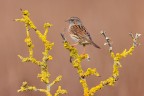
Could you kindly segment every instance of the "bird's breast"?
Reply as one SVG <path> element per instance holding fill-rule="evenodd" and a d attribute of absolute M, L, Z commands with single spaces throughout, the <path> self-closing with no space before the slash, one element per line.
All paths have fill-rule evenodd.
<path fill-rule="evenodd" d="M 79 37 L 75 35 L 70 33 L 70 36 L 74 42 L 79 42 Z"/>

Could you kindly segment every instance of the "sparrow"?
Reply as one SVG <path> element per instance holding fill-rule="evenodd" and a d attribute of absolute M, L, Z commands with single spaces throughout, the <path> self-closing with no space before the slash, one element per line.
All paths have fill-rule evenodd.
<path fill-rule="evenodd" d="M 94 43 L 90 35 L 90 34 L 84 26 L 81 21 L 78 17 L 71 17 L 67 20 L 65 21 L 68 22 L 69 26 L 68 29 L 68 33 L 69 31 L 70 36 L 72 39 L 73 40 L 77 43 L 73 45 L 75 45 L 79 44 L 84 46 L 85 48 L 86 45 L 90 45 L 90 44 L 94 46 L 95 47 L 100 49 L 100 47 L 96 44 Z"/>

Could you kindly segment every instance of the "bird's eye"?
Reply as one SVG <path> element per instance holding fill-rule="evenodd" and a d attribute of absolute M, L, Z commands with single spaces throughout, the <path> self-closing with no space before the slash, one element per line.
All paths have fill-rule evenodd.
<path fill-rule="evenodd" d="M 71 19 L 71 21 L 74 21 L 74 19 Z"/>

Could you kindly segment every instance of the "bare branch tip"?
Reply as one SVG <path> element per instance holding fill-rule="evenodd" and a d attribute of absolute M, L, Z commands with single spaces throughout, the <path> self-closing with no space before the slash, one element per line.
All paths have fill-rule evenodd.
<path fill-rule="evenodd" d="M 61 36 L 64 41 L 66 41 L 65 36 L 64 38 L 64 34 L 60 33 Z"/>
<path fill-rule="evenodd" d="M 105 35 L 105 31 L 103 30 L 99 33 L 103 35 L 104 33 Z"/>

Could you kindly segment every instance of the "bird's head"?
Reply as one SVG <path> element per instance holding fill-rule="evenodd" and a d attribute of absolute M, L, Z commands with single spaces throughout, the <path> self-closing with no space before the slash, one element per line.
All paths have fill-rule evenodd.
<path fill-rule="evenodd" d="M 81 20 L 77 17 L 71 17 L 67 20 L 65 21 L 71 24 L 76 24 L 81 25 L 82 24 Z"/>

